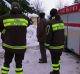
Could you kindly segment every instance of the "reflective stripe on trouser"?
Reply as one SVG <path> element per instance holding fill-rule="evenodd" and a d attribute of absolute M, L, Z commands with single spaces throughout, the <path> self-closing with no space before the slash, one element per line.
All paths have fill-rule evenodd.
<path fill-rule="evenodd" d="M 1 72 L 1 74 L 8 74 L 9 70 L 9 68 L 7 67 L 2 67 Z"/>
<path fill-rule="evenodd" d="M 23 74 L 23 69 L 21 68 L 16 68 L 16 74 Z"/>
<path fill-rule="evenodd" d="M 52 70 L 55 71 L 59 71 L 60 69 L 60 63 L 56 64 L 52 64 Z"/>

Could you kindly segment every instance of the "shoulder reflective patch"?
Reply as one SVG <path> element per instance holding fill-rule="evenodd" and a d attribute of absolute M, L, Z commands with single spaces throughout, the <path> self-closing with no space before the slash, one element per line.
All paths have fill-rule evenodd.
<path fill-rule="evenodd" d="M 55 31 L 59 30 L 64 29 L 64 23 L 59 23 L 55 24 L 52 24 L 52 28 L 54 32 Z"/>
<path fill-rule="evenodd" d="M 46 34 L 47 36 L 50 30 L 50 25 L 47 25 L 46 30 Z"/>
<path fill-rule="evenodd" d="M 15 18 L 13 19 L 7 19 L 3 20 L 4 26 L 4 27 L 11 26 L 28 26 L 28 20 L 21 18 Z"/>
<path fill-rule="evenodd" d="M 3 29 L 2 32 L 2 34 L 5 34 L 6 30 L 7 29 Z"/>
<path fill-rule="evenodd" d="M 51 44 L 44 43 L 45 46 L 49 46 Z"/>

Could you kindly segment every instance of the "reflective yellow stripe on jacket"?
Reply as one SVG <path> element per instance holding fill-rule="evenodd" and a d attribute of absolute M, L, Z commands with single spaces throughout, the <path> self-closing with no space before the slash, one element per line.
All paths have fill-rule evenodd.
<path fill-rule="evenodd" d="M 4 27 L 11 26 L 28 26 L 28 21 L 26 19 L 16 18 L 14 19 L 7 19 L 3 20 L 4 26 Z"/>
<path fill-rule="evenodd" d="M 57 24 L 52 24 L 52 28 L 54 32 L 55 31 L 59 30 L 64 29 L 64 24 L 63 23 L 59 23 Z"/>
<path fill-rule="evenodd" d="M 61 46 L 49 46 L 50 49 L 63 49 L 64 47 L 64 45 L 59 45 Z"/>
<path fill-rule="evenodd" d="M 12 49 L 26 49 L 26 45 L 22 46 L 13 46 L 3 43 L 2 45 L 5 47 Z"/>

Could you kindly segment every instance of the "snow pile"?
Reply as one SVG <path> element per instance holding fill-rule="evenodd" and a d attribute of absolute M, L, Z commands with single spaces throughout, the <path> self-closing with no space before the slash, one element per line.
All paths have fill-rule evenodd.
<path fill-rule="evenodd" d="M 30 25 L 27 29 L 27 39 L 26 37 L 27 41 L 27 46 L 31 47 L 36 46 L 40 45 L 39 44 L 37 40 L 36 34 L 37 30 L 36 32 L 37 29 L 37 26 L 35 25 Z"/>

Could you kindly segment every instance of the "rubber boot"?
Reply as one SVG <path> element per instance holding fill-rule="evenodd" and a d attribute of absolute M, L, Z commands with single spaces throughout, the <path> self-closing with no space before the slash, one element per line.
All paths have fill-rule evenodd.
<path fill-rule="evenodd" d="M 60 72 L 58 71 L 51 71 L 50 74 L 60 74 Z"/>

